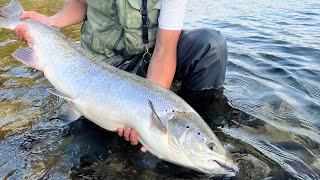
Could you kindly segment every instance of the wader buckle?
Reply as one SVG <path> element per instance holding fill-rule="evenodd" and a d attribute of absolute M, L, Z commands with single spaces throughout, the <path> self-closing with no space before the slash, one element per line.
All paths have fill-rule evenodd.
<path fill-rule="evenodd" d="M 143 60 L 145 63 L 149 63 L 151 59 L 151 53 L 150 53 L 147 45 L 145 43 L 145 49 L 146 47 L 145 52 L 143 55 Z"/>

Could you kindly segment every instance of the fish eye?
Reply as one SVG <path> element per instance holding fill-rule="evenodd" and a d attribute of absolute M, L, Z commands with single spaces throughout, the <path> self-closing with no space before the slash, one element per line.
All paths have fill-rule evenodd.
<path fill-rule="evenodd" d="M 214 151 L 216 148 L 216 146 L 214 142 L 211 142 L 207 145 L 210 150 Z"/>

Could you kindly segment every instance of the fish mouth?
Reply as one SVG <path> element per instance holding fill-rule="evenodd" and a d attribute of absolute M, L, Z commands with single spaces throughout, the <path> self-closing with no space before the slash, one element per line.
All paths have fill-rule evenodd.
<path fill-rule="evenodd" d="M 213 160 L 216 164 L 217 162 L 217 164 L 228 172 L 231 173 L 235 173 L 239 170 L 238 169 L 237 165 L 232 163 L 232 164 L 228 166 L 229 165 L 225 165 L 228 163 L 222 163 L 217 160 Z"/>
<path fill-rule="evenodd" d="M 207 158 L 207 160 L 209 163 L 215 164 L 221 167 L 221 168 L 226 170 L 226 172 L 230 172 L 230 173 L 239 171 L 238 170 L 238 166 L 237 163 L 234 162 L 233 158 L 229 155 L 221 155 L 214 153 L 204 153 L 206 154 L 202 154 L 203 159 L 205 159 Z M 211 157 L 212 158 L 209 158 L 207 157 Z"/>
<path fill-rule="evenodd" d="M 235 163 L 232 159 L 228 159 L 222 158 L 223 159 L 218 158 L 214 158 L 214 159 L 207 160 L 213 165 L 221 167 L 220 168 L 220 175 L 225 175 L 223 176 L 228 177 L 235 176 L 237 171 L 239 171 L 237 163 Z"/>

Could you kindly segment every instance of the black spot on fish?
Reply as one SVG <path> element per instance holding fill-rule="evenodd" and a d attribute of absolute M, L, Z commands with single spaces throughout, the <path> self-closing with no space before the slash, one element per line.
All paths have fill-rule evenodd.
<path fill-rule="evenodd" d="M 200 132 L 198 132 L 198 135 L 200 135 Z"/>
<path fill-rule="evenodd" d="M 190 126 L 186 126 L 187 130 L 189 127 Z"/>
<path fill-rule="evenodd" d="M 174 110 L 171 111 L 174 112 Z"/>

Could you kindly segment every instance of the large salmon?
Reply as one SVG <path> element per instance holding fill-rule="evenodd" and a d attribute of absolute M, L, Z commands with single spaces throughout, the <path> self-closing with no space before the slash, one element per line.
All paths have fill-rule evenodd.
<path fill-rule="evenodd" d="M 12 54 L 14 58 L 29 66 L 42 71 L 47 79 L 51 82 L 55 89 L 48 90 L 53 94 L 66 99 L 73 107 L 68 117 L 75 120 L 82 115 L 99 126 L 110 131 L 114 131 L 125 126 L 129 126 L 136 130 L 139 135 L 139 141 L 153 154 L 161 159 L 211 175 L 222 174 L 233 177 L 238 169 L 236 164 L 230 157 L 213 132 L 193 108 L 174 93 L 144 78 L 126 72 L 99 61 L 61 33 L 57 28 L 46 25 L 32 19 L 20 20 L 19 16 L 23 9 L 19 2 L 13 0 L 9 5 L 0 10 L 0 28 L 14 29 L 18 24 L 27 24 L 32 44 L 29 44 L 30 48 L 21 47 Z"/>

